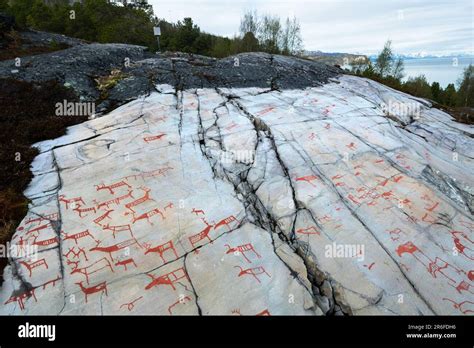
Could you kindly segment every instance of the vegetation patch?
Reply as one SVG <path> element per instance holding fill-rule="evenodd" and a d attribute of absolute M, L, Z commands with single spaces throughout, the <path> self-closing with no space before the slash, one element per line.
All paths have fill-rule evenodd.
<path fill-rule="evenodd" d="M 30 145 L 40 141 L 56 138 L 64 134 L 67 127 L 85 121 L 88 117 L 61 117 L 55 115 L 56 103 L 66 100 L 72 102 L 78 101 L 76 95 L 70 90 L 53 81 L 40 84 L 36 84 L 10 79 L 0 79 L 0 111 L 0 158 L 2 158 L 2 165 L 0 169 L 0 243 L 4 245 L 10 240 L 15 230 L 27 212 L 28 200 L 24 197 L 23 192 L 33 177 L 29 166 L 39 151 Z M 0 283 L 3 281 L 3 269 L 7 263 L 7 258 L 0 258 Z"/>
<path fill-rule="evenodd" d="M 109 75 L 99 77 L 95 79 L 96 85 L 97 83 L 97 88 L 101 93 L 101 99 L 106 99 L 108 95 L 108 91 L 117 85 L 118 82 L 123 79 L 127 77 L 128 77 L 128 75 L 124 73 L 119 69 L 113 69 Z"/>

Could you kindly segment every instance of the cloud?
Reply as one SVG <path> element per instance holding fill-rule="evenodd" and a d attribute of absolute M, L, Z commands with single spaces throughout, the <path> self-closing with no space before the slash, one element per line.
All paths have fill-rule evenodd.
<path fill-rule="evenodd" d="M 473 2 L 469 0 L 396 0 L 392 1 L 368 0 L 244 0 L 150 0 L 158 17 L 173 21 L 190 16 L 203 30 L 211 33 L 230 37 L 237 34 L 241 15 L 247 9 L 256 9 L 260 14 L 269 13 L 277 15 L 283 18 L 294 15 L 300 20 L 306 50 L 334 51 L 371 54 L 379 51 L 387 39 L 391 39 L 396 53 L 414 53 L 422 51 L 430 53 L 469 51 L 474 51 L 473 32 Z"/>

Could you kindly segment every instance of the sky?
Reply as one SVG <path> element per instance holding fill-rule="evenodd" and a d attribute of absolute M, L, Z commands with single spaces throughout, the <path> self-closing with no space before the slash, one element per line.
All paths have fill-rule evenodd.
<path fill-rule="evenodd" d="M 289 0 L 285 1 L 279 0 L 149 0 L 157 16 L 174 22 L 185 17 L 191 17 L 202 30 L 213 34 L 231 37 L 238 33 L 240 19 L 245 10 L 256 10 L 261 14 L 273 14 L 284 18 L 294 16 L 300 21 L 305 50 L 320 50 L 326 52 L 339 52 L 369 54 L 374 54 L 379 52 L 387 39 L 391 39 L 395 53 L 404 54 L 414 54 L 418 53 L 447 55 L 453 53 L 474 53 L 474 0 Z"/>

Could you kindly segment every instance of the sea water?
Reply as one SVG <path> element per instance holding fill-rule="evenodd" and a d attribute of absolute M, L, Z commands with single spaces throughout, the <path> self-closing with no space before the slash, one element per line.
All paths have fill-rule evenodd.
<path fill-rule="evenodd" d="M 453 83 L 457 87 L 456 83 L 461 76 L 465 68 L 470 64 L 474 64 L 474 58 L 466 57 L 443 57 L 439 58 L 427 58 L 405 59 L 404 62 L 404 77 L 403 81 L 406 81 L 410 77 L 415 77 L 424 74 L 430 84 L 433 82 L 439 82 L 444 89 L 448 84 Z"/>

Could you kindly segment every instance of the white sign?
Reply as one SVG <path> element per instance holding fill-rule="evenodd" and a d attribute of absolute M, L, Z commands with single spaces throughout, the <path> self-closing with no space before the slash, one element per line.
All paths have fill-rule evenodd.
<path fill-rule="evenodd" d="M 161 35 L 161 31 L 160 27 L 156 27 L 152 28 L 154 29 L 154 34 L 155 36 L 159 36 Z"/>

